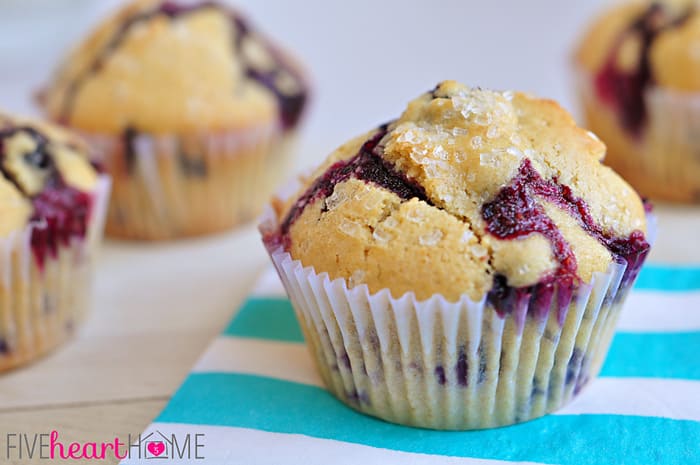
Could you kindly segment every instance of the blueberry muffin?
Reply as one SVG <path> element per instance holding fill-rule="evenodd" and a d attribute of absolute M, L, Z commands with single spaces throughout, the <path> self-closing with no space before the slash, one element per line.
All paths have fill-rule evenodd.
<path fill-rule="evenodd" d="M 89 162 L 83 142 L 60 129 L 37 122 L 0 114 L 0 276 L 0 372 L 35 359 L 56 346 L 72 334 L 85 315 L 89 293 L 92 256 L 101 238 L 103 222 L 107 204 L 109 183 L 106 177 L 99 175 Z"/>
<path fill-rule="evenodd" d="M 225 230 L 256 215 L 287 166 L 294 134 L 307 101 L 307 85 L 297 65 L 237 12 L 215 2 L 181 3 L 173 1 L 136 0 L 108 19 L 68 56 L 39 98 L 49 118 L 80 132 L 91 145 L 93 159 L 114 177 L 114 185 L 106 232 L 117 237 L 154 240 L 191 236 Z"/>
<path fill-rule="evenodd" d="M 448 80 L 410 103 L 401 117 L 341 146 L 292 196 L 274 201 L 261 226 L 264 241 L 290 297 L 324 381 L 332 393 L 352 408 L 393 422 L 436 429 L 474 429 L 506 425 L 535 418 L 560 407 L 598 374 L 609 345 L 621 306 L 649 250 L 645 205 L 633 189 L 601 161 L 606 148 L 595 135 L 576 126 L 570 115 L 554 102 L 519 93 L 473 89 Z"/>
<path fill-rule="evenodd" d="M 697 47 L 700 36 L 700 14 L 696 2 L 687 0 L 665 0 L 652 2 L 640 1 L 618 5 L 595 21 L 581 40 L 575 55 L 577 87 L 587 126 L 601 137 L 608 147 L 607 162 L 624 176 L 643 195 L 671 201 L 700 202 L 700 140 L 697 136 L 700 131 L 700 64 Z"/>

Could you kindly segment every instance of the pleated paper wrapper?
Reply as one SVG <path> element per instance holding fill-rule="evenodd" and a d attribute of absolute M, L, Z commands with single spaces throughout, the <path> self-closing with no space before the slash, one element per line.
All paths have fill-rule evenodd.
<path fill-rule="evenodd" d="M 263 126 L 215 133 L 150 135 L 145 133 L 134 134 L 131 141 L 124 137 L 81 133 L 91 147 L 92 158 L 114 178 L 113 192 L 107 219 L 106 231 L 108 235 L 121 238 L 147 240 L 161 240 L 200 235 L 223 231 L 253 219 L 258 215 L 279 181 L 286 173 L 291 163 L 291 155 L 295 140 L 294 134 L 284 132 L 275 123 Z"/>
<path fill-rule="evenodd" d="M 571 400 L 600 370 L 608 350 L 624 299 L 633 282 L 620 286 L 627 264 L 612 263 L 606 273 L 595 273 L 590 283 L 581 284 L 566 301 L 558 302 L 556 289 L 548 308 L 534 308 L 530 299 L 521 300 L 519 306 L 497 312 L 486 297 L 475 303 L 465 294 L 455 303 L 438 294 L 420 302 L 412 292 L 395 299 L 387 288 L 371 295 L 365 283 L 348 289 L 346 279 L 331 280 L 327 273 L 319 273 L 294 259 L 278 245 L 268 244 L 268 251 L 295 310 L 307 343 L 326 386 L 335 396 L 354 409 L 392 422 L 426 428 L 459 430 L 488 428 L 526 421 L 556 410 Z M 274 234 L 279 227 L 270 208 L 263 216 L 260 229 L 263 234 Z"/>
<path fill-rule="evenodd" d="M 34 231 L 48 228 L 47 223 L 31 223 L 21 231 L 14 232 L 0 240 L 0 372 L 29 362 L 43 355 L 72 336 L 87 315 L 91 290 L 92 265 L 101 241 L 111 182 L 107 176 L 101 176 L 92 194 L 92 207 L 86 234 L 84 238 L 72 237 L 67 245 L 60 241 L 55 256 L 47 252 L 42 264 L 38 263 L 32 250 L 31 239 Z"/>

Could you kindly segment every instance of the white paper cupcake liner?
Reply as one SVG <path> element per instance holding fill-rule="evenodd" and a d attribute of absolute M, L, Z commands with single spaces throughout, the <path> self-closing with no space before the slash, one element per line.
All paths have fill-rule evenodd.
<path fill-rule="evenodd" d="M 365 284 L 348 290 L 345 279 L 330 280 L 326 273 L 318 274 L 310 267 L 306 267 L 279 249 L 270 254 L 287 290 L 325 383 L 334 395 L 357 410 L 392 422 L 435 429 L 474 429 L 508 425 L 538 417 L 561 407 L 598 373 L 613 334 L 621 305 L 615 298 L 625 265 L 613 265 L 607 273 L 596 273 L 591 283 L 580 287 L 569 305 L 563 326 L 559 322 L 557 309 L 551 308 L 546 318 L 527 317 L 521 327 L 514 311 L 501 318 L 487 301 L 473 302 L 465 295 L 457 302 L 450 302 L 438 295 L 420 302 L 410 293 L 395 300 L 386 289 L 372 295 Z M 528 308 L 528 316 L 536 313 Z"/>
<path fill-rule="evenodd" d="M 263 126 L 215 133 L 150 135 L 143 133 L 135 134 L 131 147 L 131 154 L 123 137 L 117 136 L 81 133 L 90 145 L 92 156 L 115 179 L 107 222 L 107 235 L 135 239 L 157 240 L 199 235 L 226 230 L 257 216 L 291 161 L 290 154 L 294 139 L 293 133 L 282 133 L 277 123 Z"/>
<path fill-rule="evenodd" d="M 640 137 L 634 136 L 620 124 L 618 114 L 598 97 L 590 73 L 577 68 L 575 78 L 577 90 L 585 118 L 585 124 L 609 146 L 606 162 L 622 175 L 644 195 L 670 200 L 700 202 L 700 116 L 700 94 L 652 87 L 645 94 L 648 119 Z"/>
<path fill-rule="evenodd" d="M 55 258 L 47 253 L 43 265 L 37 265 L 31 245 L 31 238 L 34 230 L 46 228 L 46 223 L 32 223 L 22 230 L 0 239 L 0 372 L 28 362 L 44 354 L 71 336 L 87 314 L 91 286 L 92 264 L 100 242 L 109 198 L 110 182 L 108 176 L 101 176 L 93 192 L 93 205 L 85 238 L 73 238 L 68 245 L 60 243 Z"/>
<path fill-rule="evenodd" d="M 349 289 L 345 279 L 330 280 L 328 273 L 317 273 L 313 267 L 305 267 L 277 245 L 267 244 L 268 251 L 292 303 L 313 357 L 327 387 L 334 395 L 354 409 L 396 423 L 435 429 L 465 430 L 504 426 L 536 418 L 558 409 L 569 401 L 592 379 L 598 375 L 608 350 L 624 299 L 633 282 L 620 286 L 626 264 L 612 264 L 606 273 L 595 273 L 590 283 L 579 285 L 569 302 L 563 302 L 566 311 L 562 323 L 556 296 L 547 312 L 530 306 L 530 301 L 500 317 L 486 298 L 476 303 L 465 294 L 456 302 L 449 302 L 441 294 L 419 302 L 412 292 L 395 299 L 386 288 L 372 295 L 364 284 Z M 278 224 L 270 208 L 263 216 L 260 229 L 264 236 L 277 233 Z"/>

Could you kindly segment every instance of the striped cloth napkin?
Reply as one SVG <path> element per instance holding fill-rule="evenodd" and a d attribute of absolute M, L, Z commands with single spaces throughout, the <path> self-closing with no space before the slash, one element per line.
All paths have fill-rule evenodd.
<path fill-rule="evenodd" d="M 291 307 L 272 268 L 265 273 L 253 293 L 224 331 L 211 345 L 176 394 L 144 435 L 151 438 L 179 438 L 177 447 L 153 448 L 162 457 L 196 463 L 268 464 L 272 465 L 391 464 L 450 464 L 489 465 L 518 463 L 579 465 L 596 464 L 700 464 L 700 268 L 676 268 L 648 266 L 643 271 L 621 317 L 619 328 L 600 378 L 589 385 L 573 403 L 552 415 L 512 427 L 472 432 L 441 432 L 397 426 L 359 414 L 341 404 L 325 391 L 308 354 Z M 152 463 L 148 451 L 144 457 L 127 459 L 124 463 Z M 182 447 L 188 435 L 191 440 L 189 452 Z M 196 457 L 193 448 L 196 439 L 198 447 Z"/>

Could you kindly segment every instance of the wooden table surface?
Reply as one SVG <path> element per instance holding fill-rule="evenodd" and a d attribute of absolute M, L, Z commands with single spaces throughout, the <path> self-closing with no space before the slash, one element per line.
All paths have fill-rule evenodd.
<path fill-rule="evenodd" d="M 76 339 L 51 355 L 31 365 L 0 376 L 0 463 L 47 463 L 40 460 L 6 460 L 5 441 L 6 433 L 47 433 L 56 429 L 64 441 L 107 441 L 139 434 L 160 411 L 208 344 L 224 328 L 268 261 L 254 226 L 250 225 L 229 234 L 203 239 L 169 243 L 162 245 L 107 242 L 98 261 L 92 315 Z M 656 263 L 700 264 L 700 208 L 661 206 L 657 208 L 660 232 L 650 260 Z"/>

